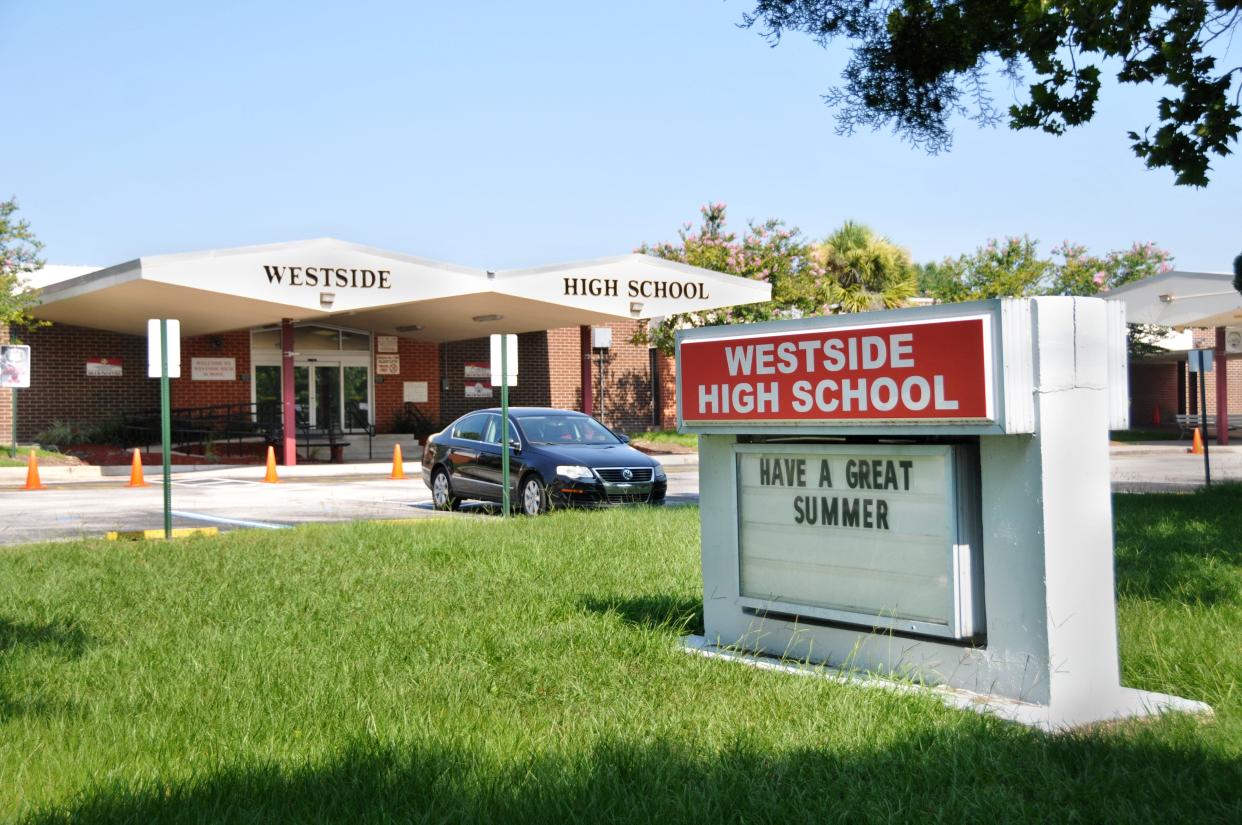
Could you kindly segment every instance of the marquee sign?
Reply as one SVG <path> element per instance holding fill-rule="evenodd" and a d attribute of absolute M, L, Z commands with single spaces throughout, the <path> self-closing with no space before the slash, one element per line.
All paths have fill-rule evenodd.
<path fill-rule="evenodd" d="M 960 517 L 959 488 L 977 489 L 970 463 L 961 453 L 964 447 L 944 445 L 769 445 L 737 445 L 739 604 L 753 609 L 952 638 L 969 638 L 983 625 L 975 519 Z"/>
<path fill-rule="evenodd" d="M 764 423 L 992 422 L 996 419 L 992 354 L 992 315 L 981 315 L 878 325 L 831 326 L 823 329 L 763 334 L 729 334 L 724 327 L 720 336 L 687 338 L 680 341 L 678 373 L 682 420 L 688 424 L 743 422 Z"/>

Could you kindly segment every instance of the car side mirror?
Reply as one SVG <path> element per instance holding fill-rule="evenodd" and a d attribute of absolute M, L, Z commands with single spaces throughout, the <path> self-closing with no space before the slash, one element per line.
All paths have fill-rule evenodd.
<path fill-rule="evenodd" d="M 510 439 L 509 444 L 510 449 L 514 452 L 521 452 L 521 445 L 519 441 L 515 439 Z"/>
<path fill-rule="evenodd" d="M 620 441 L 624 444 L 630 444 L 631 439 L 628 435 L 622 434 L 617 434 Z"/>

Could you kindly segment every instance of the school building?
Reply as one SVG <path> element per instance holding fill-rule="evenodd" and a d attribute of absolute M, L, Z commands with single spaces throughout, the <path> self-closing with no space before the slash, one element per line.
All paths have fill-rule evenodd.
<path fill-rule="evenodd" d="M 250 247 L 145 257 L 97 270 L 49 267 L 41 276 L 41 303 L 33 313 L 53 325 L 23 332 L 23 342 L 32 346 L 31 387 L 0 392 L 0 433 L 11 429 L 9 392 L 16 392 L 19 439 L 28 440 L 57 420 L 91 426 L 159 406 L 159 381 L 147 377 L 147 321 L 161 317 L 181 321 L 180 377 L 171 380 L 172 408 L 244 407 L 253 418 L 278 418 L 287 439 L 299 428 L 392 432 L 399 416 L 414 408 L 440 426 L 470 410 L 499 404 L 499 391 L 488 384 L 489 334 L 519 334 L 519 377 L 510 404 L 581 409 L 623 432 L 675 425 L 674 360 L 631 339 L 652 318 L 770 300 L 769 284 L 637 254 L 535 268 L 494 272 L 432 261 L 330 238 Z M 296 451 L 285 441 L 286 464 L 295 460 Z"/>

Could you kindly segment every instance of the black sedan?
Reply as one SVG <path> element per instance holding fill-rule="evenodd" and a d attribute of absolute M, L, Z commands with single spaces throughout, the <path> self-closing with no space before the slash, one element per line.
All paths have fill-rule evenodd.
<path fill-rule="evenodd" d="M 618 435 L 590 416 L 577 412 L 546 408 L 510 407 L 510 466 L 509 483 L 511 503 L 527 515 L 536 515 L 552 507 L 577 505 L 600 506 L 629 503 L 664 504 L 667 478 L 659 462 L 627 445 L 629 437 Z M 432 492 L 436 509 L 456 509 L 464 498 L 496 502 L 502 501 L 501 411 L 495 408 L 468 413 L 429 439 L 422 457 L 422 478 Z"/>

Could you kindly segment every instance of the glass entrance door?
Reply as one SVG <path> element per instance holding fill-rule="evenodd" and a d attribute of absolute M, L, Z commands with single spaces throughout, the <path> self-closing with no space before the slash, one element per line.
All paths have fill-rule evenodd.
<path fill-rule="evenodd" d="M 318 361 L 313 367 L 314 379 L 312 426 L 318 429 L 342 429 L 341 398 L 341 365 L 336 363 L 326 364 Z"/>
<path fill-rule="evenodd" d="M 343 365 L 339 362 L 309 361 L 294 366 L 295 408 L 298 428 L 364 430 L 369 424 L 369 368 L 365 366 Z M 255 365 L 256 415 L 259 421 L 278 423 L 282 393 L 281 368 L 277 365 Z"/>

